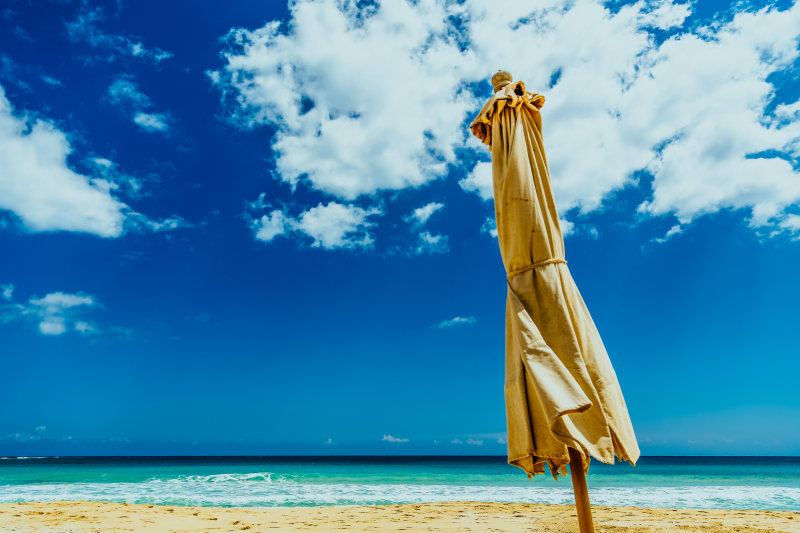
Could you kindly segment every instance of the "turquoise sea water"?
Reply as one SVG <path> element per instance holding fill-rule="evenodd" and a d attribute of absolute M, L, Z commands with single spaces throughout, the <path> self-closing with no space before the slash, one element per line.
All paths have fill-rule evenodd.
<path fill-rule="evenodd" d="M 320 506 L 371 505 L 461 500 L 568 504 L 574 501 L 570 479 L 538 476 L 529 481 L 522 471 L 506 464 L 505 457 L 78 457 L 62 458 L 0 458 L 0 503 L 61 500 L 84 500 L 175 505 L 218 506 Z M 643 457 L 635 468 L 627 464 L 605 465 L 593 460 L 588 478 L 592 504 L 648 507 L 790 510 L 800 511 L 800 457 Z"/>

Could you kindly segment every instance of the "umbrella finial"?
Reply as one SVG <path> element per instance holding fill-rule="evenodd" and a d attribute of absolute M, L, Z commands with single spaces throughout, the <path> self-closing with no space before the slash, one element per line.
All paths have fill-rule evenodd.
<path fill-rule="evenodd" d="M 492 76 L 491 82 L 495 93 L 507 85 L 512 82 L 513 78 L 510 72 L 503 70 L 497 70 L 499 71 Z"/>

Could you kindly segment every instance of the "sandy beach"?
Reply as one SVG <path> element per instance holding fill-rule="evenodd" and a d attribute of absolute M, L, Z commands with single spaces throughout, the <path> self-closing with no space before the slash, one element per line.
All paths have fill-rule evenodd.
<path fill-rule="evenodd" d="M 234 508 L 162 506 L 98 502 L 44 502 L 0 505 L 0 532 L 57 532 L 61 533 L 155 531 L 197 532 L 220 531 L 268 531 L 435 532 L 578 532 L 573 507 L 557 505 L 475 502 L 454 502 L 352 507 L 278 508 Z M 738 533 L 771 531 L 800 532 L 800 512 L 742 510 L 685 510 L 598 506 L 593 509 L 597 531 L 630 532 L 703 531 L 710 532 L 734 531 Z"/>

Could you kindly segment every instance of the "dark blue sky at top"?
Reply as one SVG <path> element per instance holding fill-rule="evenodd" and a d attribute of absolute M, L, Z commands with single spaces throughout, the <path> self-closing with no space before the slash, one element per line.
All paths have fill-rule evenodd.
<path fill-rule="evenodd" d="M 52 120 L 69 135 L 74 151 L 69 163 L 80 172 L 89 157 L 106 157 L 144 183 L 144 195 L 126 200 L 135 209 L 156 219 L 179 215 L 193 226 L 163 233 L 130 232 L 116 239 L 66 232 L 28 233 L 5 211 L 0 214 L 0 284 L 13 284 L 15 301 L 58 291 L 93 295 L 101 305 L 90 314 L 102 331 L 96 335 L 41 335 L 30 321 L 0 322 L 0 455 L 70 454 L 505 453 L 496 436 L 506 430 L 503 390 L 506 282 L 496 240 L 480 230 L 492 204 L 459 188 L 462 170 L 417 189 L 382 194 L 393 210 L 374 230 L 375 250 L 324 250 L 288 237 L 266 243 L 255 240 L 243 214 L 260 194 L 313 205 L 326 197 L 301 185 L 294 193 L 272 176 L 271 129 L 242 130 L 230 124 L 206 71 L 221 68 L 222 37 L 233 27 L 255 28 L 289 14 L 281 2 L 135 2 L 105 5 L 104 31 L 131 36 L 174 55 L 157 64 L 128 57 L 101 59 L 109 53 L 67 38 L 63 27 L 80 9 L 79 3 L 4 2 L 0 31 L 0 81 L 13 108 Z M 612 358 L 644 454 L 800 454 L 800 398 L 797 393 L 800 244 L 785 237 L 760 239 L 746 223 L 745 213 L 725 211 L 697 219 L 687 231 L 662 243 L 651 242 L 674 224 L 672 216 L 639 220 L 634 209 L 648 194 L 647 186 L 618 191 L 604 210 L 579 217 L 599 232 L 566 237 L 567 261 Z M 120 74 L 131 74 L 158 110 L 168 110 L 175 121 L 166 136 L 145 133 L 105 97 L 109 86 Z M 389 251 L 409 238 L 400 218 L 420 204 L 446 199 L 446 210 L 432 217 L 428 227 L 449 237 L 448 253 L 417 256 Z M 700 1 L 694 15 L 699 21 L 727 9 L 727 5 Z M 441 329 L 435 325 L 456 316 L 476 318 L 473 324 Z M 452 443 L 453 439 L 484 441 L 481 446 Z M 58 87 L 43 82 L 42 74 L 60 80 Z M 796 80 L 783 85 L 785 91 L 799 92 Z M 386 434 L 409 442 L 386 442 Z"/>

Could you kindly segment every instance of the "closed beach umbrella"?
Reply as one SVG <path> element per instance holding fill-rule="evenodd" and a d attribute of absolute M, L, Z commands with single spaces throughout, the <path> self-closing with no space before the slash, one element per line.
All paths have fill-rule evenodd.
<path fill-rule="evenodd" d="M 546 463 L 555 477 L 566 474 L 566 467 L 570 462 L 581 531 L 593 531 L 584 474 L 588 471 L 590 456 L 613 465 L 615 458 L 635 464 L 640 452 L 616 375 L 597 329 L 572 277 L 565 258 L 563 237 L 555 204 L 543 144 L 541 114 L 545 96 L 528 92 L 521 81 L 513 82 L 509 72 L 499 71 L 492 79 L 494 93 L 471 125 L 471 131 L 491 150 L 495 210 L 500 251 L 507 274 L 506 343 L 505 393 L 508 437 L 508 463 L 523 469 L 530 477 L 544 472 Z"/>

